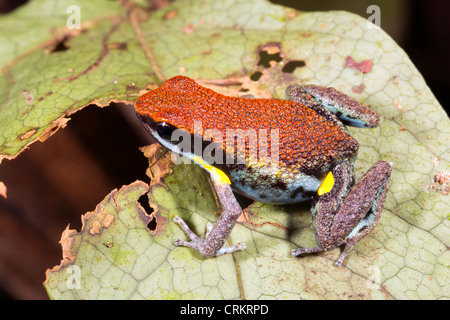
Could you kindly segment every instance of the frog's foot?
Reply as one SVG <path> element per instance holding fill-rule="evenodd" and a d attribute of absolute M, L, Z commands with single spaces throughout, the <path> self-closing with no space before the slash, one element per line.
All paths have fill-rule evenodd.
<path fill-rule="evenodd" d="M 293 256 L 297 256 L 303 254 L 317 253 L 326 251 L 328 251 L 323 248 L 319 247 L 313 247 L 309 248 L 302 248 L 292 249 L 291 251 L 291 255 Z M 351 249 L 355 244 L 356 243 L 347 243 L 344 250 L 341 254 L 337 261 L 336 259 L 335 265 L 339 267 L 342 266 L 343 262 L 347 256 Z"/>
<path fill-rule="evenodd" d="M 222 255 L 228 253 L 232 253 L 237 251 L 246 249 L 246 244 L 242 243 L 232 246 L 223 246 L 224 242 L 222 238 L 214 236 L 218 232 L 213 232 L 214 229 L 212 223 L 208 223 L 206 228 L 207 228 L 205 239 L 199 237 L 193 232 L 190 229 L 184 221 L 179 217 L 177 216 L 173 218 L 174 222 L 180 225 L 184 232 L 187 234 L 191 241 L 185 241 L 178 239 L 173 240 L 176 246 L 184 246 L 189 247 L 195 250 L 205 257 L 208 258 Z M 217 225 L 220 227 L 220 224 Z"/>
<path fill-rule="evenodd" d="M 302 248 L 292 249 L 291 251 L 291 255 L 293 256 L 297 256 L 303 254 L 315 253 L 327 251 L 325 249 L 318 247 L 312 247 L 310 248 Z M 356 243 L 347 243 L 344 250 L 341 254 L 339 258 L 336 260 L 335 265 L 339 267 L 342 266 L 343 262 L 346 258 L 351 249 L 355 244 Z"/>

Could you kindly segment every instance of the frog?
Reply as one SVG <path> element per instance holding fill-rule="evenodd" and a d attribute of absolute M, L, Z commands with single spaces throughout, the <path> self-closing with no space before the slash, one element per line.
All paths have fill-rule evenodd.
<path fill-rule="evenodd" d="M 222 211 L 215 225 L 208 221 L 204 239 L 192 231 L 184 220 L 177 216 L 173 218 L 190 240 L 174 239 L 174 245 L 192 248 L 206 258 L 237 252 L 246 249 L 246 244 L 224 245 L 243 211 L 234 193 L 259 202 L 280 205 L 311 201 L 312 225 L 316 246 L 307 248 L 300 247 L 290 250 L 293 257 L 319 253 L 345 247 L 334 264 L 341 266 L 353 247 L 376 228 L 381 217 L 389 187 L 392 168 L 387 161 L 377 160 L 359 180 L 355 180 L 355 163 L 360 144 L 350 135 L 347 126 L 373 129 L 379 125 L 380 116 L 369 107 L 334 88 L 309 84 L 291 84 L 286 89 L 286 99 L 243 97 L 226 96 L 199 84 L 189 77 L 177 75 L 164 82 L 162 86 L 144 93 L 135 102 L 136 115 L 144 127 L 156 141 L 169 150 L 202 167 L 208 174 Z M 181 130 L 188 135 L 190 145 L 200 142 L 200 148 L 180 148 L 180 140 L 173 139 L 175 133 Z M 240 145 L 235 138 L 227 140 L 227 133 L 236 132 L 251 132 Z M 214 157 L 206 157 L 204 152 L 209 148 Z M 252 144 L 256 137 L 256 150 Z"/>

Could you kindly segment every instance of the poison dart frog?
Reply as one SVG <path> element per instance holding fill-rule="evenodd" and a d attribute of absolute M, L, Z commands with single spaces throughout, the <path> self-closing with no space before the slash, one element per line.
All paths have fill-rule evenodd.
<path fill-rule="evenodd" d="M 265 203 L 290 204 L 312 199 L 312 217 L 316 246 L 309 248 L 296 248 L 291 251 L 292 256 L 331 250 L 346 245 L 335 264 L 340 266 L 353 246 L 372 231 L 378 224 L 388 191 L 391 167 L 386 161 L 378 161 L 355 184 L 354 165 L 359 145 L 357 141 L 350 135 L 345 125 L 370 128 L 377 127 L 380 117 L 371 109 L 333 88 L 310 85 L 290 85 L 286 90 L 287 100 L 229 97 L 202 86 L 186 76 L 174 76 L 158 88 L 141 95 L 135 103 L 137 116 L 147 130 L 160 144 L 199 165 L 208 172 L 223 211 L 215 225 L 207 223 L 205 239 L 197 236 L 179 216 L 174 218 L 191 241 L 175 240 L 175 245 L 191 247 L 207 258 L 246 249 L 246 245 L 242 243 L 231 246 L 223 246 L 242 211 L 234 195 L 233 190 L 251 199 Z M 180 130 L 188 134 L 190 147 L 200 140 L 200 148 L 180 148 L 180 141 L 173 141 L 173 135 Z M 241 141 L 237 133 L 245 134 Z M 209 161 L 204 156 L 208 149 Z M 234 134 L 233 139 L 228 136 L 229 132 Z"/>

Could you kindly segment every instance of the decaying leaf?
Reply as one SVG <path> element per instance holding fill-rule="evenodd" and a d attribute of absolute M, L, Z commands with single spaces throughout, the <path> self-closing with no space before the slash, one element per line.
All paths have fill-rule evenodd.
<path fill-rule="evenodd" d="M 45 285 L 51 298 L 113 298 L 107 288 L 113 289 L 120 282 L 128 288 L 120 288 L 116 293 L 117 295 L 124 294 L 133 288 L 129 287 L 131 274 L 124 277 L 124 270 L 135 264 L 138 257 L 137 248 L 139 244 L 134 241 L 142 241 L 144 246 L 148 246 L 150 235 L 145 228 L 150 219 L 138 202 L 138 198 L 148 190 L 148 186 L 142 182 L 138 181 L 118 190 L 113 190 L 96 208 L 93 212 L 89 212 L 82 216 L 82 229 L 80 233 L 68 228 L 63 232 L 60 243 L 63 249 L 63 259 L 60 265 L 48 270 Z M 72 287 L 70 280 L 74 275 L 69 271 L 75 269 L 80 271 L 74 274 L 79 276 L 76 281 L 81 287 Z M 105 283 L 105 287 L 101 284 L 106 278 L 112 281 Z M 131 241 L 127 244 L 127 239 Z"/>

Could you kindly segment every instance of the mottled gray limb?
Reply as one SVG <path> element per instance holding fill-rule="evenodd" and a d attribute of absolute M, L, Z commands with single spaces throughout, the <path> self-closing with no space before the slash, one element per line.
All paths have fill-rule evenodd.
<path fill-rule="evenodd" d="M 353 179 L 353 167 L 351 162 L 344 162 L 332 169 L 335 182 L 331 191 L 315 199 L 313 207 L 313 226 L 316 239 L 316 247 L 308 248 L 300 248 L 292 250 L 291 254 L 295 256 L 299 254 L 327 251 L 342 245 L 346 246 L 336 262 L 337 267 L 341 265 L 353 247 L 376 227 L 381 216 L 389 186 L 389 180 L 391 172 L 391 166 L 386 161 L 377 161 L 354 186 Z"/>
<path fill-rule="evenodd" d="M 303 254 L 315 253 L 319 252 L 323 252 L 324 250 L 323 248 L 319 247 L 313 247 L 309 248 L 300 248 L 292 249 L 291 251 L 291 255 L 293 256 L 297 256 Z"/>
<path fill-rule="evenodd" d="M 174 217 L 174 222 L 178 223 L 191 240 L 189 242 L 176 239 L 174 243 L 178 246 L 186 246 L 194 249 L 207 258 L 221 255 L 227 253 L 231 253 L 240 250 L 244 250 L 246 247 L 245 243 L 228 247 L 224 247 L 224 244 L 228 238 L 237 220 L 243 211 L 235 198 L 229 185 L 217 179 L 212 174 L 211 179 L 223 211 L 218 221 L 213 227 L 211 223 L 207 223 L 207 229 L 205 239 L 199 237 L 193 232 L 190 229 L 182 219 L 178 217 Z"/>

